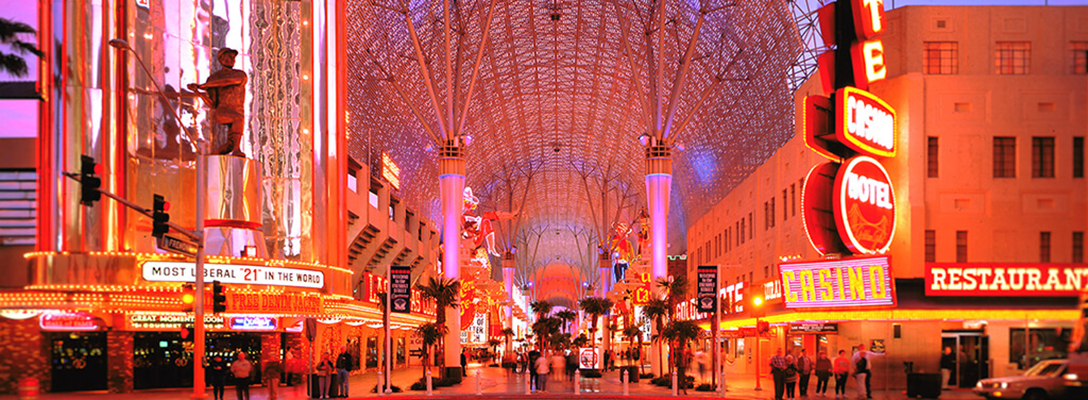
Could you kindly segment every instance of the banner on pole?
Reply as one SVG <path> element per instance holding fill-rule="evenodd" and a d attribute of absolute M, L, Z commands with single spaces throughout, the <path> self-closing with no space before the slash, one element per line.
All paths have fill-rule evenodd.
<path fill-rule="evenodd" d="M 717 299 L 718 285 L 717 280 L 718 266 L 699 266 L 697 276 L 697 308 L 699 312 L 710 313 L 715 312 L 717 305 Z"/>
<path fill-rule="evenodd" d="M 410 266 L 392 266 L 390 273 L 390 286 L 391 308 L 392 312 L 403 313 L 410 313 L 411 295 L 410 279 L 411 277 L 411 270 Z"/>

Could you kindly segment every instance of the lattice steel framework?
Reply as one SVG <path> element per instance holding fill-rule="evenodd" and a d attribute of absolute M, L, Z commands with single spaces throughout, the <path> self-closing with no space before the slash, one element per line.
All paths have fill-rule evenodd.
<path fill-rule="evenodd" d="M 645 201 L 643 149 L 636 139 L 648 126 L 633 77 L 648 83 L 654 57 L 666 60 L 660 95 L 667 98 L 700 12 L 706 13 L 686 83 L 679 97 L 678 119 L 685 119 L 696 110 L 674 153 L 674 183 L 669 227 L 673 253 L 683 251 L 687 223 L 701 216 L 793 135 L 793 105 L 791 85 L 812 71 L 803 67 L 805 42 L 796 22 L 797 5 L 779 0 L 666 0 L 664 40 L 656 41 L 658 2 L 639 0 L 497 0 L 464 132 L 473 139 L 467 150 L 467 185 L 477 189 L 493 209 L 506 209 L 507 199 L 491 196 L 488 188 L 509 180 L 512 171 L 533 169 L 534 177 L 517 190 L 529 196 L 515 229 L 595 230 L 588 211 L 600 203 L 584 190 L 578 170 L 613 171 L 617 187 L 633 187 L 633 204 L 622 210 L 620 220 L 630 220 Z M 433 141 L 413 113 L 432 124 L 437 122 L 435 109 L 445 109 L 447 83 L 435 77 L 445 73 L 444 3 L 452 7 L 454 73 L 455 109 L 463 105 L 492 0 L 433 1 L 419 0 L 347 0 L 347 13 L 348 127 L 353 157 L 376 168 L 379 151 L 388 152 L 401 168 L 401 199 L 436 220 L 439 212 L 437 164 Z M 539 263 L 584 259 L 570 242 L 572 235 L 551 235 L 541 238 Z M 411 21 L 436 91 L 437 107 L 428 92 L 406 21 Z M 621 34 L 631 43 L 631 59 L 625 51 Z M 709 93 L 703 107 L 695 107 L 703 93 Z M 403 87 L 403 99 L 389 79 Z"/>

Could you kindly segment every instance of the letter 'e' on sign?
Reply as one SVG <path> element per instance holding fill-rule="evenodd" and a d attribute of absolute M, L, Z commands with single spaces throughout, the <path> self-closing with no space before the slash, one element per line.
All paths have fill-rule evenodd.
<path fill-rule="evenodd" d="M 835 136 L 838 142 L 864 155 L 879 157 L 894 157 L 896 153 L 897 131 L 895 110 L 878 97 L 868 92 L 852 87 L 846 87 L 837 91 L 835 95 Z"/>
<path fill-rule="evenodd" d="M 885 79 L 887 74 L 887 70 L 884 59 L 884 50 L 882 42 L 880 38 L 877 38 L 854 44 L 851 48 L 851 54 L 853 59 L 855 82 L 857 86 L 867 88 L 869 84 Z"/>
<path fill-rule="evenodd" d="M 858 156 L 850 159 L 838 170 L 834 186 L 833 211 L 839 234 L 845 244 L 852 252 L 860 254 L 881 254 L 886 252 L 892 243 L 896 222 L 894 189 L 888 173 L 880 163 L 868 156 Z"/>

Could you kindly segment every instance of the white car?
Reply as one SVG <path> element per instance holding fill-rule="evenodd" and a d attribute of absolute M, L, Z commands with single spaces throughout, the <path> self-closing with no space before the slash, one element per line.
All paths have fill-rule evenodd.
<path fill-rule="evenodd" d="M 1063 377 L 1067 368 L 1068 360 L 1045 360 L 1028 369 L 1023 375 L 998 378 L 993 378 L 980 380 L 974 389 L 975 393 L 990 399 L 1018 399 L 1031 400 L 1062 399 L 1065 393 L 1065 383 Z"/>

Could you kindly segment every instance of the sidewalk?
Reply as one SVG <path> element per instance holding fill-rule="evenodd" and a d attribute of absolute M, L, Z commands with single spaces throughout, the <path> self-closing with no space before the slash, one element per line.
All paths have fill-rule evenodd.
<path fill-rule="evenodd" d="M 479 364 L 469 364 L 468 373 L 460 385 L 434 389 L 435 398 L 464 397 L 475 396 L 478 381 L 482 395 L 495 398 L 525 397 L 525 374 L 509 374 L 507 370 L 495 367 L 486 367 Z M 190 398 L 191 390 L 179 389 L 160 389 L 156 390 L 142 390 L 127 394 L 111 394 L 103 392 L 45 393 L 40 396 L 40 400 L 177 400 Z M 723 398 L 743 400 L 773 400 L 773 383 L 767 379 L 760 380 L 764 390 L 756 392 L 754 375 L 727 376 L 727 391 Z M 602 398 L 622 398 L 623 390 L 619 371 L 605 372 L 603 378 L 581 378 L 580 383 L 581 394 L 596 400 Z M 404 392 L 391 395 L 395 397 L 426 397 L 426 391 L 413 391 L 408 388 L 423 376 L 422 367 L 411 367 L 393 371 L 393 384 L 400 387 Z M 369 391 L 376 385 L 377 375 L 374 371 L 352 377 L 349 381 L 350 398 L 377 397 Z M 531 397 L 568 398 L 574 394 L 574 384 L 563 377 L 549 376 L 546 393 L 534 393 Z M 671 397 L 671 389 L 653 386 L 645 379 L 629 385 L 629 392 L 632 397 L 652 398 Z M 277 400 L 307 400 L 305 388 L 279 387 Z M 875 400 L 902 400 L 907 399 L 903 390 L 878 391 L 874 389 L 873 396 Z M 944 400 L 971 399 L 982 399 L 967 390 L 944 391 L 940 398 Z M 251 388 L 251 400 L 269 400 L 269 388 L 255 386 Z M 699 392 L 689 389 L 686 397 L 709 397 L 722 398 L 722 394 L 711 392 Z M 225 400 L 236 400 L 234 387 L 227 387 Z M 810 394 L 808 398 L 813 400 L 834 399 L 834 396 L 823 397 Z M 15 395 L 0 395 L 0 400 L 16 400 Z M 847 392 L 852 400 L 856 394 L 852 389 Z M 815 383 L 814 379 L 809 389 L 814 391 Z M 210 388 L 207 392 L 207 398 L 212 399 Z M 437 380 L 437 369 L 432 370 Z"/>

